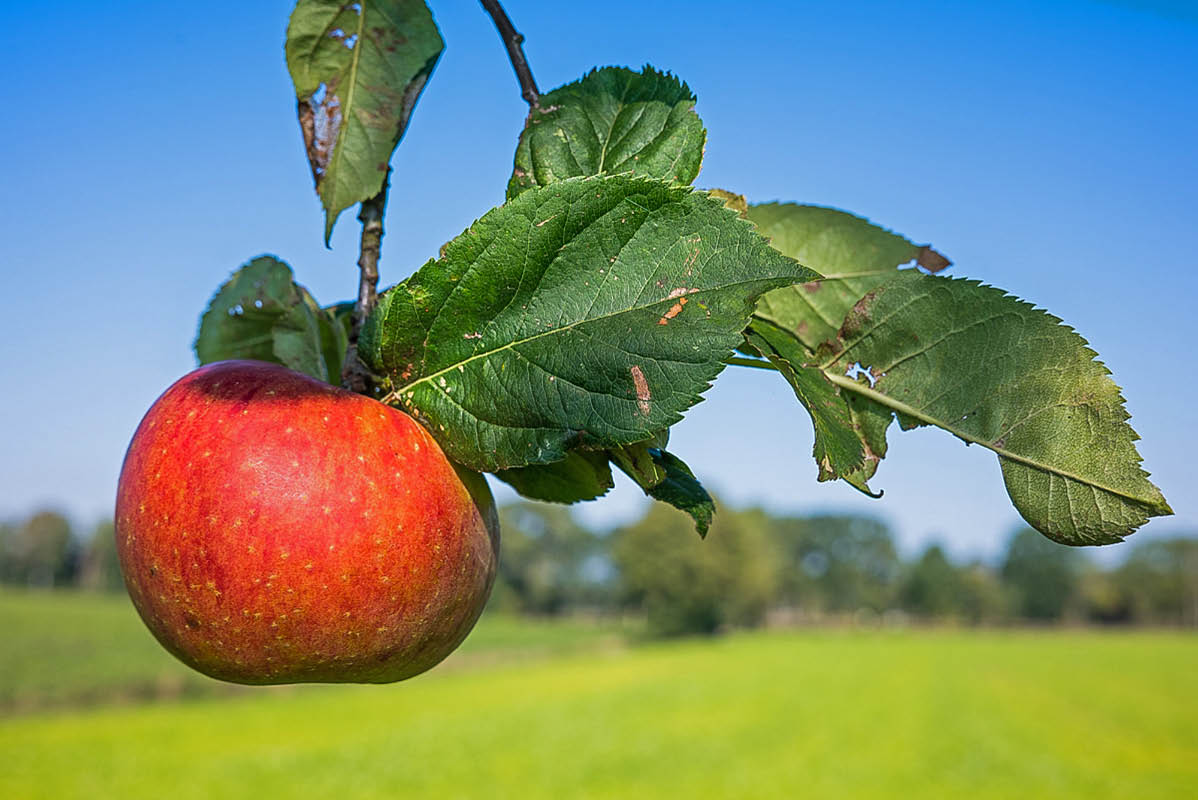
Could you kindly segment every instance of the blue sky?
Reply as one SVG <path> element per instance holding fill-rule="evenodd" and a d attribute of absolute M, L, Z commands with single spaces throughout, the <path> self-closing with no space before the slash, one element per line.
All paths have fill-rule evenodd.
<path fill-rule="evenodd" d="M 754 200 L 793 200 L 843 207 L 939 248 L 955 260 L 954 274 L 980 278 L 1051 310 L 1087 336 L 1124 389 L 1147 464 L 1178 515 L 1147 525 L 1148 536 L 1198 528 L 1198 507 L 1189 479 L 1198 442 L 1192 412 L 1198 224 L 1198 13 L 1182 2 L 895 3 L 507 2 L 543 91 L 576 78 L 595 64 L 652 65 L 680 74 L 696 92 L 709 137 L 700 186 L 734 189 Z M 356 287 L 356 222 L 345 213 L 327 251 L 321 245 L 321 216 L 302 149 L 281 45 L 290 2 L 162 4 L 152 11 L 132 2 L 38 4 L 6 2 L 0 10 L 0 49 L 8 66 L 6 190 L 0 202 L 0 387 L 0 519 L 55 505 L 87 524 L 110 512 L 123 451 L 141 415 L 168 384 L 195 365 L 190 347 L 199 312 L 230 271 L 259 252 L 279 254 L 323 303 L 351 297 Z M 960 555 L 995 554 L 1018 519 L 1007 500 L 994 456 L 933 430 L 891 434 L 892 449 L 875 482 L 887 496 L 871 502 L 842 485 L 816 484 L 809 421 L 777 376 L 731 369 L 674 430 L 672 446 L 712 488 L 729 501 L 804 513 L 837 509 L 873 512 L 890 519 L 907 551 L 939 539 Z M 381 267 L 384 285 L 402 279 L 502 197 L 525 107 L 491 23 L 473 0 L 431 2 L 448 47 L 398 152 Z M 640 492 L 624 481 L 610 497 L 582 509 L 591 522 L 610 525 L 638 511 Z"/>

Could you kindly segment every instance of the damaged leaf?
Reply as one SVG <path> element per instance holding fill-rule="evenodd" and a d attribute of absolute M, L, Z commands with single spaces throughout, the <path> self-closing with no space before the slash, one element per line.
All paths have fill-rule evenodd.
<path fill-rule="evenodd" d="M 584 77 L 541 96 L 539 104 L 530 111 L 516 151 L 514 169 L 506 192 L 509 199 L 530 187 L 547 185 L 566 178 L 626 173 L 685 184 L 692 183 L 700 170 L 706 133 L 694 109 L 695 97 L 687 85 L 673 76 L 646 66 L 641 72 L 611 66 L 594 70 Z"/>
<path fill-rule="evenodd" d="M 474 469 L 489 471 L 560 461 L 574 448 L 605 449 L 635 443 L 674 424 L 709 386 L 741 339 L 757 297 L 769 289 L 814 277 L 813 273 L 769 247 L 749 224 L 705 194 L 655 180 L 614 176 L 568 180 L 529 190 L 487 214 L 447 246 L 443 255 L 385 294 L 364 327 L 359 352 L 375 372 L 388 378 L 391 400 L 421 421 L 454 459 Z"/>
<path fill-rule="evenodd" d="M 325 213 L 325 244 L 341 211 L 381 192 L 391 156 L 403 135 L 411 113 L 443 49 L 443 41 L 424 0 L 364 0 L 348 3 L 337 0 L 299 0 L 288 25 L 285 53 L 297 96 L 297 111 L 311 170 Z"/>
<path fill-rule="evenodd" d="M 900 273 L 898 268 L 913 261 L 935 271 L 948 267 L 949 261 L 927 245 L 918 245 L 859 216 L 832 208 L 788 203 L 769 203 L 750 206 L 746 215 L 775 248 L 819 272 L 822 277 L 807 283 L 774 290 L 762 296 L 746 336 L 780 372 L 811 416 L 815 433 L 814 453 L 820 481 L 842 479 L 868 495 L 879 496 L 867 486 L 886 450 L 885 431 L 893 415 L 865 399 L 846 396 L 813 366 L 816 348 L 835 335 L 854 305 L 870 291 Z"/>
<path fill-rule="evenodd" d="M 307 290 L 295 283 L 291 267 L 272 256 L 259 256 L 237 270 L 215 295 L 202 317 L 194 347 L 200 364 L 230 359 L 252 359 L 276 363 L 335 385 L 340 379 L 341 363 L 348 341 L 346 328 L 336 317 L 334 311 L 320 308 Z"/>
<path fill-rule="evenodd" d="M 885 452 L 885 424 L 879 437 L 866 438 L 873 431 L 864 427 L 856 418 L 846 396 L 816 368 L 810 365 L 815 359 L 796 337 L 766 321 L 755 319 L 746 333 L 747 341 L 754 351 L 768 359 L 790 385 L 800 403 L 807 409 L 814 427 L 813 455 L 818 468 L 818 481 L 843 479 L 866 494 L 878 496 L 868 488 L 868 481 L 876 471 L 878 462 Z M 891 416 L 886 413 L 886 425 Z"/>

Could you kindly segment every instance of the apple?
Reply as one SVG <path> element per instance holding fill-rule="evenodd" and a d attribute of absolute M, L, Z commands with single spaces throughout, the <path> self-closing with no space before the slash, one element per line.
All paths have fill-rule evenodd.
<path fill-rule="evenodd" d="M 276 365 L 253 361 L 226 361 L 198 368 L 175 383 L 155 402 L 138 427 L 127 452 L 119 480 L 116 509 L 117 548 L 128 591 L 141 618 L 164 647 L 193 668 L 221 680 L 252 684 L 303 682 L 391 682 L 414 676 L 441 662 L 468 634 L 485 606 L 496 572 L 500 536 L 494 502 L 483 476 L 452 464 L 425 429 L 401 411 Z"/>

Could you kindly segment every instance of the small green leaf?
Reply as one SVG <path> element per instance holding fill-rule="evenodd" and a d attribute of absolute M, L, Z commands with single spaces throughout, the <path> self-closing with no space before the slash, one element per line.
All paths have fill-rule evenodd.
<path fill-rule="evenodd" d="M 569 452 L 564 459 L 550 464 L 543 464 L 500 470 L 494 473 L 496 477 L 512 486 L 521 496 L 542 501 L 567 504 L 595 499 L 607 493 L 614 485 L 607 452 L 577 449 Z"/>
<path fill-rule="evenodd" d="M 346 339 L 329 314 L 318 306 L 305 288 L 295 283 L 290 266 L 272 256 L 259 256 L 237 270 L 217 292 L 203 316 L 194 346 L 200 365 L 228 359 L 253 359 L 277 363 L 327 382 L 338 383 Z"/>
<path fill-rule="evenodd" d="M 566 178 L 627 173 L 685 184 L 693 182 L 700 170 L 706 133 L 694 109 L 695 97 L 688 87 L 673 76 L 647 66 L 640 72 L 612 66 L 594 70 L 581 79 L 545 94 L 529 114 L 516 151 L 514 171 L 508 186 L 508 199 L 529 188 L 546 185 Z"/>
<path fill-rule="evenodd" d="M 408 280 L 385 293 L 361 334 L 360 352 L 375 372 L 390 378 L 392 399 L 422 421 L 453 459 L 484 472 L 557 461 L 573 448 L 606 449 L 638 442 L 678 421 L 708 387 L 741 339 L 757 297 L 769 289 L 814 277 L 813 273 L 769 247 L 750 225 L 708 195 L 650 179 L 614 176 L 568 180 L 528 191 L 484 216 Z"/>
<path fill-rule="evenodd" d="M 309 161 L 326 216 L 325 241 L 327 246 L 336 218 L 344 209 L 378 194 L 386 178 L 389 160 L 405 131 L 411 113 L 443 49 L 443 41 L 424 0 L 361 0 L 349 3 L 338 0 L 299 0 L 289 22 L 285 51 L 298 102 L 298 114 Z"/>
<path fill-rule="evenodd" d="M 1121 540 L 1153 516 L 1173 513 L 1143 470 L 1120 392 L 1083 338 L 1049 314 L 994 288 L 973 281 L 938 278 L 907 270 L 881 284 L 854 305 L 834 338 L 820 347 L 818 369 L 845 394 L 857 395 L 897 415 L 906 425 L 934 425 L 997 453 L 1009 494 L 1022 517 L 1048 537 L 1065 544 L 1102 544 Z M 858 373 L 868 376 L 865 380 L 849 376 Z"/>
<path fill-rule="evenodd" d="M 850 399 L 813 367 L 815 347 L 835 335 L 848 310 L 867 292 L 898 274 L 898 266 L 914 261 L 935 272 L 948 266 L 949 261 L 928 246 L 920 246 L 863 218 L 835 209 L 810 205 L 770 203 L 751 206 L 746 214 L 775 248 L 819 272 L 821 277 L 807 283 L 773 290 L 761 298 L 748 337 L 783 375 L 811 416 L 815 431 L 814 455 L 819 468 L 818 480 L 843 479 L 866 494 L 879 496 L 867 486 L 886 450 L 885 431 L 893 414 L 860 398 Z"/>
<path fill-rule="evenodd" d="M 668 440 L 668 429 L 639 442 L 606 451 L 613 462 L 645 491 L 666 479 L 666 472 L 657 453 L 666 447 Z"/>
<path fill-rule="evenodd" d="M 796 338 L 773 326 L 756 322 L 751 325 L 747 334 L 748 341 L 773 364 L 791 386 L 797 398 L 810 413 L 815 431 L 813 455 L 819 468 L 818 479 L 824 481 L 838 478 L 863 469 L 866 454 L 863 441 L 855 430 L 849 407 L 840 394 L 838 387 L 832 383 L 818 370 L 807 366 L 810 354 Z"/>
<path fill-rule="evenodd" d="M 665 450 L 651 448 L 649 452 L 663 473 L 663 479 L 652 486 L 645 488 L 646 494 L 659 501 L 667 503 L 689 514 L 695 522 L 696 529 L 701 537 L 705 537 L 710 527 L 715 511 L 713 500 L 696 478 L 688 466 L 680 459 Z"/>

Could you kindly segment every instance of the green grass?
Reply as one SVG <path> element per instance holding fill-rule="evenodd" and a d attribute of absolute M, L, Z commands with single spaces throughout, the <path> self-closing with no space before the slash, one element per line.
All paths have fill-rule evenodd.
<path fill-rule="evenodd" d="M 145 628 L 126 596 L 61 592 L 22 592 L 0 589 L 0 713 L 24 713 L 58 707 L 120 703 L 242 693 L 248 690 L 211 680 L 185 667 L 161 648 Z M 604 644 L 619 636 L 617 629 L 580 622 L 530 622 L 489 614 L 443 668 L 456 669 L 516 659 L 528 660 Z"/>
<path fill-rule="evenodd" d="M 480 627 L 476 653 L 487 652 L 486 637 L 527 636 L 547 649 L 539 659 L 435 671 L 414 681 L 382 687 L 319 687 L 292 693 L 260 692 L 194 702 L 12 717 L 0 721 L 0 797 L 10 798 L 356 798 L 826 798 L 921 797 L 1019 798 L 1198 797 L 1198 636 L 1162 633 L 905 631 L 762 633 L 624 649 L 592 648 L 561 654 L 552 625 L 524 634 L 519 623 L 496 621 L 510 629 Z"/>

